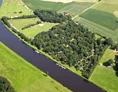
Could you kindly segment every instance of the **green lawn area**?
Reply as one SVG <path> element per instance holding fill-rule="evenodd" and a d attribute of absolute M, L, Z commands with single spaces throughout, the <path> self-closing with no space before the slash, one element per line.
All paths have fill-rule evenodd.
<path fill-rule="evenodd" d="M 22 28 L 30 24 L 34 24 L 38 21 L 40 21 L 40 19 L 38 18 L 30 18 L 26 19 L 12 19 L 8 21 L 20 31 L 22 30 Z"/>
<path fill-rule="evenodd" d="M 100 25 L 110 29 L 114 31 L 117 30 L 118 26 L 118 23 L 116 22 L 118 19 L 118 12 L 117 14 L 118 8 L 118 0 L 113 0 L 115 1 L 111 0 L 102 0 L 101 2 L 97 4 L 93 7 L 82 14 L 81 13 L 81 17 L 85 18 L 86 19 L 96 23 Z"/>
<path fill-rule="evenodd" d="M 115 41 L 118 41 L 118 29 L 117 31 L 113 31 L 107 28 L 97 24 L 98 23 L 95 23 L 91 21 L 87 20 L 83 18 L 76 18 L 75 21 L 80 21 L 78 22 L 89 28 L 90 31 L 101 35 L 104 36 L 108 37 L 106 38 L 111 38 Z"/>
<path fill-rule="evenodd" d="M 118 82 L 118 78 L 115 73 L 115 72 L 112 68 L 108 68 L 104 66 L 97 65 L 97 66 L 92 75 L 90 78 L 90 82 L 91 81 L 102 88 L 108 91 L 109 92 L 118 92 L 118 86 L 117 88 Z M 109 48 L 105 53 L 101 59 L 99 63 L 101 63 L 105 62 L 110 59 L 114 59 L 116 54 L 117 53 L 111 50 Z"/>
<path fill-rule="evenodd" d="M 3 16 L 13 17 L 16 16 L 29 15 L 34 14 L 28 10 L 24 5 L 24 3 L 20 0 L 3 0 L 2 6 L 0 8 L 0 18 Z M 22 11 L 22 13 L 21 14 L 18 12 Z"/>
<path fill-rule="evenodd" d="M 15 89 L 18 92 L 40 92 L 38 91 L 43 92 L 71 92 L 66 88 L 62 86 L 62 85 L 58 83 L 54 80 L 48 76 L 49 77 L 45 77 L 43 72 L 42 72 L 38 69 L 30 64 L 8 48 L 6 46 L 0 42 L 0 52 L 3 52 L 1 53 L 0 54 L 0 76 L 4 76 L 5 77 L 10 81 L 12 85 Z"/>
<path fill-rule="evenodd" d="M 46 32 L 47 31 L 55 25 L 57 24 L 53 23 L 50 23 L 45 22 L 41 23 L 44 24 L 42 26 L 38 25 L 31 27 L 33 28 L 28 28 L 24 30 L 21 31 L 23 34 L 29 38 L 34 38 L 38 33 L 42 32 Z"/>

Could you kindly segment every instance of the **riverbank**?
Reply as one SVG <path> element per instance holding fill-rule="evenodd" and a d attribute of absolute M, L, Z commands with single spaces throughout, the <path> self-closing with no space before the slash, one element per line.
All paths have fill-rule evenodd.
<path fill-rule="evenodd" d="M 64 92 L 71 92 L 71 91 L 64 87 L 60 84 L 58 83 L 47 75 L 47 77 L 45 76 L 46 74 L 42 72 L 38 69 L 23 59 L 0 42 L 0 52 L 3 52 L 1 53 L 0 54 L 0 66 L 1 64 L 0 71 L 0 76 L 4 76 L 5 77 L 10 81 L 12 85 L 15 89 L 18 92 L 39 92 L 37 91 L 42 90 L 44 92 L 61 92 L 59 91 Z"/>

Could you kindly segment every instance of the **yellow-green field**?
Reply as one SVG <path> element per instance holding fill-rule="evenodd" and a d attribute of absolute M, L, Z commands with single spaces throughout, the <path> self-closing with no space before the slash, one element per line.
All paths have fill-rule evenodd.
<path fill-rule="evenodd" d="M 34 35 L 35 37 L 38 33 L 42 32 L 46 32 L 47 31 L 55 25 L 57 25 L 55 23 L 51 23 L 43 22 L 41 25 L 39 24 L 30 28 L 28 28 L 24 30 L 20 31 L 29 38 L 34 38 Z"/>
<path fill-rule="evenodd" d="M 26 19 L 12 19 L 8 21 L 14 26 L 20 31 L 21 31 L 21 29 L 29 24 L 34 24 L 38 21 L 40 21 L 40 19 L 38 18 L 30 18 Z"/>
<path fill-rule="evenodd" d="M 12 17 L 16 16 L 29 15 L 34 14 L 28 9 L 27 9 L 22 1 L 23 0 L 3 0 L 2 6 L 0 8 L 0 18 L 3 16 Z M 22 13 L 18 13 L 21 11 L 22 11 Z"/>
<path fill-rule="evenodd" d="M 97 65 L 97 66 L 92 75 L 90 78 L 90 82 L 91 81 L 102 88 L 108 91 L 109 92 L 118 92 L 118 86 L 117 88 L 118 82 L 118 78 L 115 73 L 115 70 L 112 68 L 104 67 L 106 66 Z M 108 61 L 109 59 L 113 59 L 114 61 L 115 56 L 117 53 L 109 49 L 105 52 L 105 53 L 101 59 L 99 63 L 102 63 Z"/>
<path fill-rule="evenodd" d="M 0 42 L 0 53 L 1 51 L 0 56 L 0 76 L 4 76 L 5 77 L 10 81 L 12 85 L 15 89 L 18 92 L 70 92 L 69 90 L 64 87 L 60 84 L 56 82 L 56 81 L 52 79 L 49 76 L 47 77 L 43 75 L 45 74 L 38 69 L 33 66 L 19 56 L 4 45 Z"/>

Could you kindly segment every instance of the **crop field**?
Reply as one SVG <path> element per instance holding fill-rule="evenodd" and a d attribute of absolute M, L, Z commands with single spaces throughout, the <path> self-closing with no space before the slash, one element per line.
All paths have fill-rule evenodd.
<path fill-rule="evenodd" d="M 40 89 L 40 92 L 70 92 L 70 91 L 54 80 L 49 77 L 50 76 L 46 77 L 45 77 L 43 72 L 42 72 L 27 62 L 19 56 L 4 45 L 1 42 L 0 45 L 0 52 L 3 52 L 1 53 L 0 54 L 0 76 L 4 76 L 5 77 L 10 81 L 12 85 L 15 89 L 18 92 L 39 92 Z"/>
<path fill-rule="evenodd" d="M 78 15 L 82 12 L 89 7 L 95 3 L 82 2 L 80 3 L 76 3 L 63 8 L 57 12 L 61 13 L 66 12 L 70 14 L 71 15 Z"/>
<path fill-rule="evenodd" d="M 115 85 L 118 85 L 118 78 L 115 73 L 115 69 L 114 71 L 113 68 L 109 68 L 104 66 L 97 65 L 96 70 L 95 68 L 94 72 L 90 78 L 90 82 L 91 81 L 101 87 L 109 92 L 117 92 L 118 91 L 118 87 Z M 99 63 L 102 63 L 108 61 L 110 59 L 114 59 L 116 54 L 117 53 L 111 50 L 109 48 L 105 53 L 101 59 Z"/>
<path fill-rule="evenodd" d="M 118 17 L 117 19 L 118 13 L 117 14 L 118 5 L 118 1 L 116 0 L 112 1 L 115 3 L 111 3 L 112 0 L 107 1 L 109 0 L 104 0 L 102 1 L 93 7 L 82 14 L 81 13 L 81 17 L 85 18 L 86 19 L 96 23 L 107 28 L 111 29 L 112 31 L 116 31 L 118 27 L 118 21 L 117 23 Z"/>
<path fill-rule="evenodd" d="M 59 12 L 65 12 L 65 11 L 72 15 L 76 15 L 79 14 L 86 9 L 92 5 L 96 3 L 94 2 L 78 2 L 64 3 L 51 2 L 47 1 L 35 0 L 36 1 L 28 0 L 23 0 L 24 3 L 29 7 L 34 10 L 37 9 L 42 9 L 51 10 Z"/>
<path fill-rule="evenodd" d="M 76 18 L 75 20 L 80 22 L 78 23 L 80 23 L 86 27 L 88 27 L 90 31 L 101 35 L 104 36 L 106 36 L 108 38 L 112 38 L 113 40 L 118 42 L 118 31 L 113 31 L 107 28 L 97 24 L 98 23 L 95 23 L 91 21 L 87 20 L 83 18 Z"/>
<path fill-rule="evenodd" d="M 38 33 L 45 32 L 47 31 L 55 25 L 57 24 L 53 23 L 49 23 L 43 22 L 41 25 L 39 24 L 30 28 L 28 28 L 24 30 L 20 31 L 27 37 L 30 38 L 34 38 Z"/>
<path fill-rule="evenodd" d="M 21 0 L 3 0 L 3 3 L 1 7 L 0 8 L 0 18 L 3 16 L 13 17 L 16 16 L 29 15 L 34 14 L 28 9 L 27 9 Z M 22 11 L 22 13 L 18 13 L 21 11 Z"/>

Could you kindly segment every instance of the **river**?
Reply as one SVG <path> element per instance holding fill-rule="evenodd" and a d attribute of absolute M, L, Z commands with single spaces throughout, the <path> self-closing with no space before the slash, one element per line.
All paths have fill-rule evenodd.
<path fill-rule="evenodd" d="M 62 69 L 60 66 L 56 65 L 53 61 L 42 55 L 38 54 L 31 48 L 26 45 L 15 36 L 9 31 L 6 29 L 2 23 L 0 23 L 0 41 L 10 48 L 12 50 L 15 52 L 30 63 L 35 66 L 41 70 L 46 73 L 47 71 L 49 72 L 49 76 L 50 76 L 54 79 L 60 83 L 64 86 L 68 88 L 74 92 L 104 92 L 101 89 L 92 83 L 87 82 L 83 79 L 77 75 L 73 73 L 66 69 Z M 1 2 L 1 0 L 0 0 L 0 4 Z"/>

